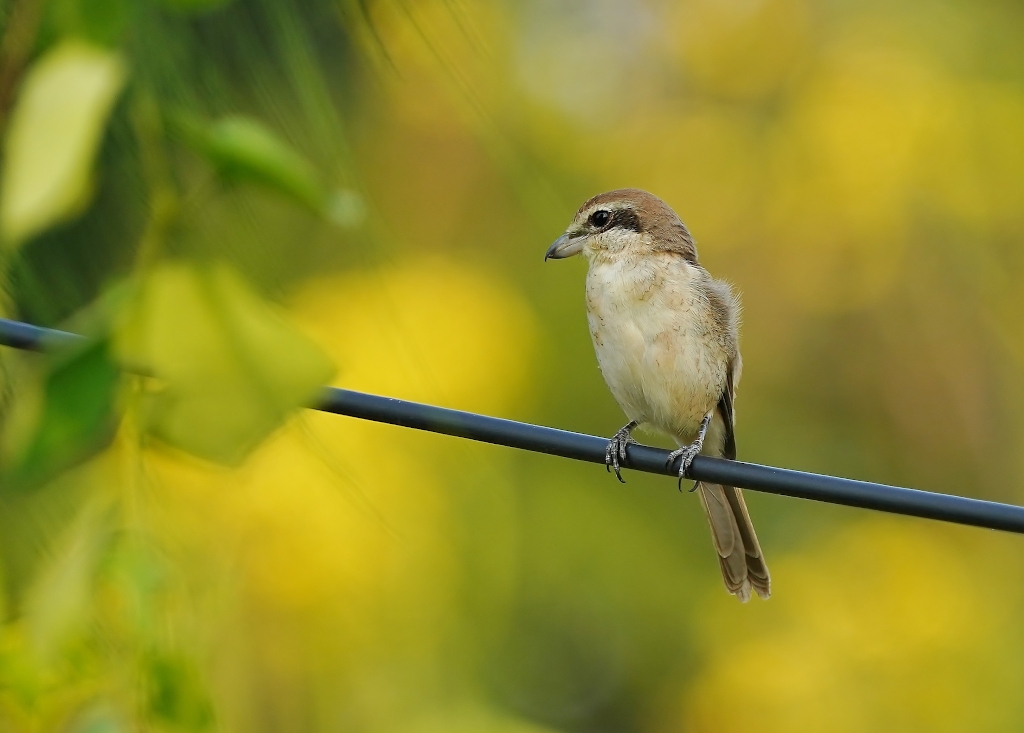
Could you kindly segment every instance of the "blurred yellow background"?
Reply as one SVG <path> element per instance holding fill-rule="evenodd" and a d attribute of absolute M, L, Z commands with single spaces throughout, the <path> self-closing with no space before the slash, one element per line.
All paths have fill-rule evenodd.
<path fill-rule="evenodd" d="M 1016 536 L 747 493 L 773 578 L 773 598 L 741 605 L 724 592 L 697 500 L 666 478 L 627 473 L 624 487 L 598 467 L 294 408 L 331 362 L 334 385 L 606 436 L 625 422 L 599 376 L 585 324 L 582 261 L 543 265 L 543 253 L 587 197 L 610 188 L 641 186 L 668 201 L 694 233 L 703 264 L 742 293 L 744 376 L 737 401 L 739 459 L 1021 504 L 1024 500 L 1024 240 L 1024 14 L 1001 0 L 869 3 L 798 0 L 335 0 L 23 1 L 12 5 L 0 50 L 0 96 L 6 136 L 0 227 L 5 233 L 1 308 L 10 317 L 93 332 L 123 364 L 149 358 L 171 387 L 132 377 L 118 387 L 111 443 L 84 458 L 32 440 L 61 368 L 37 356 L 3 353 L 0 454 L 63 457 L 26 487 L 0 473 L 0 731 L 695 731 L 1016 731 L 1024 728 L 1024 542 Z M 70 58 L 97 81 L 94 156 L 74 157 L 59 195 L 28 197 L 40 151 L 59 158 L 33 126 L 32 73 Z M 266 387 L 267 403 L 240 421 L 233 407 Z M 181 415 L 238 438 L 225 447 Z M 238 333 L 237 353 L 215 352 L 212 341 Z M 258 120 L 273 138 L 230 121 L 235 114 Z"/>

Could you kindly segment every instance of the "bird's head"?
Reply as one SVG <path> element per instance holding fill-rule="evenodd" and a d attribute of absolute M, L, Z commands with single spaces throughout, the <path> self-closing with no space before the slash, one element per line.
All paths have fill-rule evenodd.
<path fill-rule="evenodd" d="M 696 249 L 689 231 L 673 210 L 661 199 L 641 189 L 618 189 L 593 197 L 582 205 L 565 233 L 554 242 L 545 254 L 545 259 L 561 259 L 582 253 L 589 260 L 612 259 L 623 256 L 642 256 L 660 252 L 676 252 L 692 264 L 697 262 Z"/>

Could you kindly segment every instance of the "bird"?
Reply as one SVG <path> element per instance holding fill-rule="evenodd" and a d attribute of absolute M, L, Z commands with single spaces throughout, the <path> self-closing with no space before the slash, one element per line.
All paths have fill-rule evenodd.
<path fill-rule="evenodd" d="M 582 255 L 588 262 L 585 291 L 588 323 L 600 371 L 611 393 L 629 420 L 607 443 L 606 464 L 622 482 L 621 469 L 627 458 L 627 446 L 636 443 L 631 431 L 641 426 L 669 436 L 680 448 L 669 454 L 668 467 L 678 458 L 680 483 L 698 454 L 734 459 L 736 455 L 735 424 L 735 398 L 742 367 L 739 345 L 740 304 L 729 283 L 713 278 L 698 260 L 694 239 L 675 211 L 655 195 L 641 189 L 619 189 L 593 196 L 580 207 L 566 231 L 548 248 L 544 261 Z M 746 603 L 753 591 L 766 600 L 771 594 L 770 575 L 740 489 L 699 481 L 694 484 L 709 523 L 726 590 Z"/>

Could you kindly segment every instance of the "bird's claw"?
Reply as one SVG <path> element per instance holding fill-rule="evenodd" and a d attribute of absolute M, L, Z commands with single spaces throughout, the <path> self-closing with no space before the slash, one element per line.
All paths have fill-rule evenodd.
<path fill-rule="evenodd" d="M 629 444 L 638 444 L 630 435 L 631 431 L 635 426 L 635 424 L 630 424 L 617 431 L 607 444 L 605 457 L 606 471 L 614 470 L 617 479 L 622 483 L 626 483 L 621 474 L 621 467 L 625 464 L 626 458 L 626 449 Z"/>
<path fill-rule="evenodd" d="M 666 462 L 666 466 L 670 468 L 675 460 L 680 457 L 678 475 L 678 490 L 682 492 L 681 486 L 683 478 L 687 478 L 693 461 L 700 452 L 703 446 L 701 440 L 673 451 L 668 456 Z M 699 484 L 698 480 L 690 490 L 690 492 L 694 491 Z"/>

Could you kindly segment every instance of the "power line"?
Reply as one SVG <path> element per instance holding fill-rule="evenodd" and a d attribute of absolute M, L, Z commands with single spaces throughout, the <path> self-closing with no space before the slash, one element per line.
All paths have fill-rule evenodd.
<path fill-rule="evenodd" d="M 1024 507 L 956 496 L 702 456 L 696 456 L 689 472 L 693 479 L 763 492 L 1024 534 Z M 568 431 L 326 386 L 311 409 L 600 464 L 604 464 L 607 439 Z M 78 335 L 0 318 L 0 344 L 26 350 L 40 351 L 74 342 L 82 338 Z M 676 471 L 666 465 L 668 450 L 632 444 L 627 450 L 626 468 L 675 477 Z"/>

